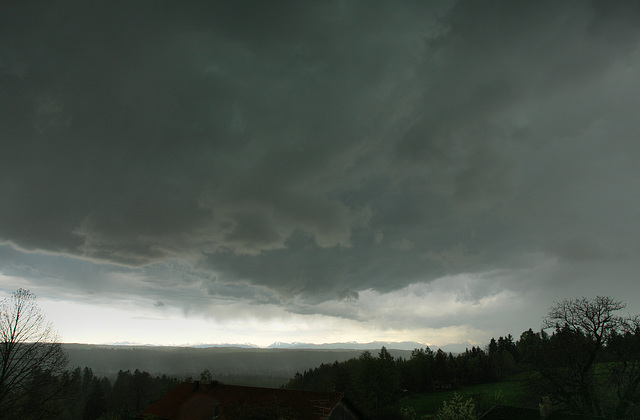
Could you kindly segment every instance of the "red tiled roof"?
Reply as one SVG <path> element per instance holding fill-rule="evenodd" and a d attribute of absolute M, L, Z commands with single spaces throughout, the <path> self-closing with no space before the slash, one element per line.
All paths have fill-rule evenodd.
<path fill-rule="evenodd" d="M 318 420 L 326 418 L 329 414 L 344 397 L 344 393 L 330 392 L 317 392 L 238 386 L 218 384 L 214 382 L 211 384 L 183 383 L 179 385 L 141 414 L 139 417 L 152 416 L 159 419 L 174 420 L 181 420 L 186 419 L 195 420 L 202 419 L 211 420 L 216 406 L 219 405 L 220 420 L 230 419 L 232 414 L 240 412 L 247 413 L 253 410 L 281 410 L 285 417 Z"/>

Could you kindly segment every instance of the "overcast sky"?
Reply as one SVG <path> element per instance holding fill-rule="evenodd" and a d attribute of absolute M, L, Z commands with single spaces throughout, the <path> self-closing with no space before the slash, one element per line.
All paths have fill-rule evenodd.
<path fill-rule="evenodd" d="M 640 313 L 640 11 L 639 2 L 515 1 L 297 1 L 170 2 L 4 2 L 0 21 L 0 298 L 22 287 L 32 290 L 65 342 L 106 343 L 126 341 L 157 344 L 311 342 L 409 340 L 434 345 L 465 342 L 486 345 L 491 337 L 538 328 L 552 302 L 572 297 L 606 295 L 625 301 L 629 312 Z"/>

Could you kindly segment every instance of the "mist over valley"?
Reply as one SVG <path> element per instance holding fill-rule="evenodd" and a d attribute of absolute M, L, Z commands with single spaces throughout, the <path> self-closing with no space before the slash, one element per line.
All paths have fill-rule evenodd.
<path fill-rule="evenodd" d="M 188 347 L 119 345 L 63 344 L 69 356 L 69 367 L 88 367 L 98 376 L 105 376 L 113 380 L 120 371 L 145 371 L 155 375 L 165 375 L 185 379 L 191 378 L 197 380 L 206 368 L 210 371 L 213 379 L 229 384 L 279 387 L 285 383 L 297 372 L 303 372 L 321 365 L 344 361 L 359 357 L 364 350 L 369 350 L 373 355 L 378 353 L 382 345 L 391 343 L 382 343 L 352 344 L 361 348 L 345 348 L 351 343 L 343 343 L 343 348 L 310 348 L 260 348 L 238 347 L 230 345 L 203 347 Z M 412 350 L 389 348 L 389 352 L 395 357 L 409 358 Z M 339 342 L 327 346 L 340 346 Z"/>

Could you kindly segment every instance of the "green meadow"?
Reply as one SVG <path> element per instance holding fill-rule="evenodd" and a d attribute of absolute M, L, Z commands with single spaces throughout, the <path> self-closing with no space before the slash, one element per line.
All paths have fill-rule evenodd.
<path fill-rule="evenodd" d="M 435 414 L 445 401 L 452 399 L 455 393 L 459 394 L 465 401 L 470 398 L 473 398 L 478 414 L 483 413 L 496 404 L 515 405 L 521 405 L 522 393 L 520 384 L 514 380 L 462 387 L 457 390 L 438 391 L 420 394 L 414 394 L 403 399 L 398 404 L 398 408 L 407 407 L 412 407 L 418 416 L 425 416 L 429 417 Z"/>

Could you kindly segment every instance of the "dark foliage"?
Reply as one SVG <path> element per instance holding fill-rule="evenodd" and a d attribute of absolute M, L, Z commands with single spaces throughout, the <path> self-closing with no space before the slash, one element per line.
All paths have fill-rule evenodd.
<path fill-rule="evenodd" d="M 83 420 L 94 420 L 102 418 L 113 420 L 119 419 L 124 420 L 135 419 L 138 414 L 160 398 L 179 383 L 177 379 L 164 376 L 152 377 L 149 373 L 136 370 L 133 374 L 129 371 L 120 371 L 113 384 L 105 377 L 97 377 L 89 367 L 83 369 L 79 367 L 65 373 L 66 398 L 57 402 L 55 411 L 44 417 L 48 419 Z"/>
<path fill-rule="evenodd" d="M 358 358 L 297 373 L 285 387 L 292 389 L 343 391 L 359 407 L 373 418 L 394 418 L 388 408 L 394 401 L 408 393 L 434 392 L 471 385 L 500 381 L 517 376 L 527 392 L 521 402 L 536 407 L 541 396 L 550 397 L 555 409 L 579 414 L 613 418 L 640 419 L 640 320 L 636 317 L 619 317 L 614 314 L 625 305 L 606 297 L 591 299 L 566 300 L 552 307 L 542 327 L 555 329 L 550 335 L 543 330 L 535 332 L 531 329 L 523 332 L 517 342 L 511 335 L 491 340 L 485 348 L 473 347 L 458 355 L 447 354 L 441 350 L 415 349 L 408 360 L 390 357 L 386 349 L 382 348 L 377 358 L 366 351 Z"/>
<path fill-rule="evenodd" d="M 365 350 L 358 357 L 319 366 L 294 375 L 284 387 L 290 389 L 343 392 L 356 407 L 372 418 L 403 418 L 395 403 L 409 393 L 425 393 L 456 389 L 466 386 L 519 378 L 528 392 L 523 401 L 535 406 L 542 395 L 550 397 L 555 409 L 575 413 L 629 419 L 640 419 L 640 320 L 636 317 L 619 317 L 614 314 L 625 306 L 609 298 L 598 297 L 592 300 L 582 299 L 562 301 L 551 309 L 543 327 L 553 329 L 551 334 L 530 329 L 522 333 L 517 341 L 510 335 L 493 339 L 483 348 L 475 346 L 457 355 L 428 348 L 412 350 L 409 358 L 392 356 L 383 346 L 377 355 Z M 9 393 L 11 405 L 0 416 L 7 418 L 84 420 L 107 419 L 132 419 L 178 384 L 178 379 L 164 376 L 155 376 L 143 370 L 120 370 L 114 378 L 96 376 L 90 368 L 61 371 L 59 362 L 53 370 L 46 363 L 31 366 L 25 379 Z M 269 408 L 240 405 L 234 408 L 237 418 L 278 418 L 294 415 Z M 211 380 L 212 374 L 207 369 L 199 375 L 202 380 Z M 47 350 L 51 344 L 45 342 L 38 350 Z"/>

